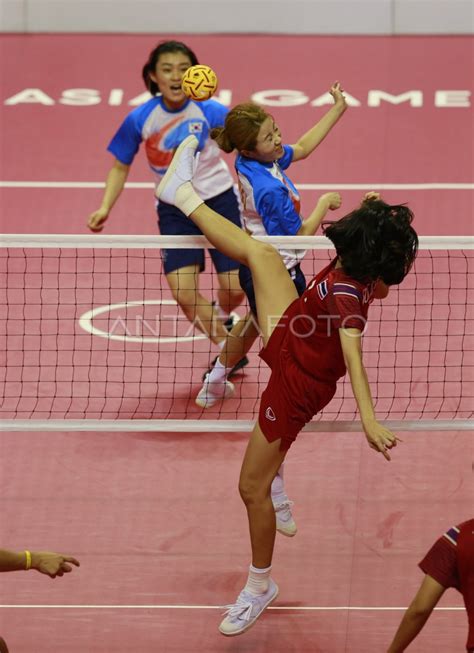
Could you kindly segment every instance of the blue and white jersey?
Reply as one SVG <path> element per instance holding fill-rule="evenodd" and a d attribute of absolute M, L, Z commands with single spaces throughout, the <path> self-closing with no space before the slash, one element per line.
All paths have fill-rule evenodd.
<path fill-rule="evenodd" d="M 171 110 L 166 107 L 161 96 L 157 95 L 129 113 L 108 146 L 108 150 L 123 164 L 128 165 L 132 163 L 141 143 L 144 142 L 147 159 L 158 183 L 167 170 L 173 156 L 174 149 L 190 134 L 194 134 L 199 140 L 200 155 L 192 185 L 204 200 L 216 196 L 232 187 L 234 182 L 228 167 L 221 157 L 220 149 L 214 141 L 209 138 L 210 128 L 223 126 L 228 109 L 213 99 L 198 103 L 190 100 L 178 110 Z"/>
<path fill-rule="evenodd" d="M 276 235 L 274 236 L 296 235 L 302 225 L 302 219 L 300 215 L 300 197 L 294 185 L 283 171 L 287 169 L 293 160 L 293 150 L 291 146 L 285 144 L 283 157 L 272 163 L 263 163 L 239 154 L 236 159 L 235 167 L 238 175 L 239 187 L 243 208 L 242 215 L 243 225 L 247 232 L 253 236 Z M 278 249 L 287 268 L 291 269 L 306 255 L 304 250 Z"/>

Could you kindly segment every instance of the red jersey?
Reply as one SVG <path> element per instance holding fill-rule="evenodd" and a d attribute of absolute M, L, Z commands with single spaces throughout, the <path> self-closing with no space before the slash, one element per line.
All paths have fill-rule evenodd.
<path fill-rule="evenodd" d="M 339 332 L 340 328 L 354 328 L 364 331 L 368 310 L 376 284 L 365 285 L 347 276 L 341 268 L 336 268 L 337 258 L 315 277 L 301 297 L 293 302 L 281 317 L 260 355 L 273 371 L 260 403 L 259 424 L 269 443 L 281 438 L 280 450 L 287 450 L 305 424 L 329 403 L 336 390 L 336 381 L 346 373 Z"/>
<path fill-rule="evenodd" d="M 363 332 L 367 321 L 368 308 L 373 299 L 373 295 L 376 283 L 364 284 L 349 277 L 342 268 L 335 268 L 336 258 L 312 280 L 301 297 L 293 302 L 282 317 L 276 328 L 286 327 L 285 346 L 298 366 L 311 376 L 323 382 L 334 383 L 346 373 L 339 333 L 339 328 L 356 328 Z"/>
<path fill-rule="evenodd" d="M 474 650 L 474 518 L 451 528 L 440 538 L 436 542 L 419 565 L 423 572 L 430 576 L 445 588 L 452 587 L 460 591 L 463 596 L 469 620 L 469 630 L 467 644 L 467 650 Z"/>

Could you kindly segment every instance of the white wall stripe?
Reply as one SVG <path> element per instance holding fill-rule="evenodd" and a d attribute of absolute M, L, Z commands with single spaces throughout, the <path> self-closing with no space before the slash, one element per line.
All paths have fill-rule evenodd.
<path fill-rule="evenodd" d="M 87 609 L 102 610 L 102 609 L 115 610 L 222 610 L 224 606 L 214 605 L 129 605 L 71 604 L 72 605 L 63 604 L 5 604 L 0 606 L 0 609 Z M 405 611 L 407 606 L 317 606 L 271 606 L 266 610 L 305 611 Z M 438 607 L 434 610 L 443 611 L 465 611 L 465 607 L 456 607 Z"/>
<path fill-rule="evenodd" d="M 322 184 L 304 183 L 300 184 L 296 183 L 296 187 L 300 190 L 372 190 L 465 190 L 474 190 L 474 182 L 467 182 L 457 183 L 445 182 L 397 183 L 385 183 L 372 181 L 361 183 L 332 183 Z M 5 180 L 0 182 L 0 188 L 25 188 L 48 189 L 54 188 L 63 189 L 96 189 L 105 187 L 105 182 L 47 181 L 13 181 Z M 156 185 L 152 182 L 129 182 L 125 184 L 125 189 L 153 189 Z"/>

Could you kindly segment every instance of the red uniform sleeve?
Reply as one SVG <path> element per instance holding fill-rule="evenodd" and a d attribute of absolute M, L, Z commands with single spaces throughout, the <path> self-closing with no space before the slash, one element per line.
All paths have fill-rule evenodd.
<path fill-rule="evenodd" d="M 419 564 L 419 566 L 424 573 L 429 575 L 445 588 L 451 587 L 460 590 L 460 582 L 457 565 L 457 558 L 456 549 L 445 537 L 441 537 L 435 543 L 430 550 Z"/>
<path fill-rule="evenodd" d="M 337 289 L 335 284 L 327 297 L 327 305 L 330 313 L 332 326 L 337 329 L 344 328 L 355 328 L 364 331 L 366 324 L 366 318 L 363 313 L 361 301 L 357 294 L 350 289 L 344 290 L 343 288 Z"/>

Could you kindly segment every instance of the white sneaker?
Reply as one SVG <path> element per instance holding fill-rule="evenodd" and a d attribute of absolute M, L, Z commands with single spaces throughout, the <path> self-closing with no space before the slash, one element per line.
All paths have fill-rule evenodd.
<path fill-rule="evenodd" d="M 167 171 L 163 177 L 155 192 L 157 198 L 166 203 L 173 204 L 188 216 L 200 205 L 203 204 L 203 200 L 196 194 L 191 184 L 194 170 L 194 162 L 198 141 L 195 136 L 191 135 L 182 141 L 175 153 Z"/>
<path fill-rule="evenodd" d="M 219 626 L 219 630 L 223 635 L 230 636 L 241 634 L 250 628 L 256 621 L 265 608 L 269 606 L 277 597 L 279 592 L 278 587 L 272 579 L 269 579 L 268 591 L 261 595 L 255 595 L 245 590 L 240 593 L 235 604 L 227 606 L 225 617 Z"/>
<path fill-rule="evenodd" d="M 293 505 L 292 501 L 287 500 L 277 504 L 274 504 L 276 519 L 276 530 L 283 535 L 289 537 L 293 537 L 297 532 L 297 527 L 292 515 L 291 508 Z"/>
<path fill-rule="evenodd" d="M 195 400 L 195 403 L 202 408 L 207 408 L 211 407 L 217 402 L 230 397 L 234 394 L 234 384 L 227 380 L 215 382 L 210 382 L 209 379 L 210 373 L 207 373 L 204 380 L 204 383 Z"/>

